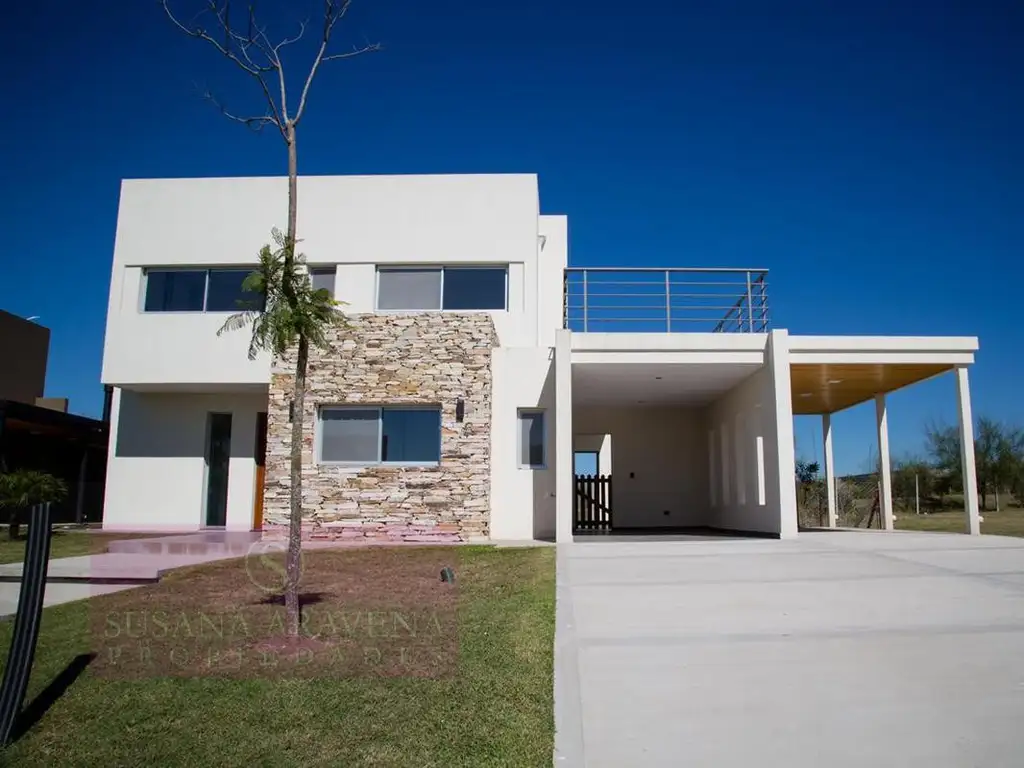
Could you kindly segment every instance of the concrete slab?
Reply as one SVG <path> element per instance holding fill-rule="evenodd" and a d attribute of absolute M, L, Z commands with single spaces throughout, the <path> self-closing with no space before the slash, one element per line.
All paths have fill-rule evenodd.
<path fill-rule="evenodd" d="M 1024 641 L 1024 540 L 942 534 L 845 532 L 802 534 L 796 541 L 698 541 L 579 543 L 559 547 L 556 649 L 556 765 L 577 766 L 865 766 L 1018 766 L 1024 763 Z"/>
<path fill-rule="evenodd" d="M 77 583 L 47 583 L 44 596 L 44 606 L 51 606 L 88 598 L 103 594 L 136 588 L 141 585 L 120 585 Z M 0 618 L 12 615 L 16 612 L 19 595 L 20 583 L 0 583 Z"/>
<path fill-rule="evenodd" d="M 117 580 L 145 582 L 158 580 L 162 574 L 175 568 L 204 563 L 236 556 L 228 554 L 210 553 L 202 555 L 134 554 L 107 553 L 103 554 L 53 559 L 48 564 L 47 580 L 110 581 Z M 23 563 L 0 564 L 0 578 L 9 579 L 21 578 Z"/>

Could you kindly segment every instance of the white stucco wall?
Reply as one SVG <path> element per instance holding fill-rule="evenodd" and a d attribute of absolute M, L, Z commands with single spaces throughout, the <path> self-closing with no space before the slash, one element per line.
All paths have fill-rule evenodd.
<path fill-rule="evenodd" d="M 531 174 L 487 175 L 360 176 L 301 177 L 299 184 L 299 244 L 311 265 L 337 264 L 336 295 L 351 313 L 373 311 L 376 293 L 376 265 L 509 264 L 509 301 L 507 311 L 492 313 L 502 346 L 535 346 L 538 336 L 539 199 L 537 177 Z M 270 241 L 270 228 L 283 226 L 286 209 L 286 179 L 277 177 L 127 180 L 122 185 L 114 254 L 103 367 L 103 382 L 118 385 L 268 382 L 270 369 L 265 356 L 250 362 L 245 355 L 249 335 L 243 330 L 218 339 L 215 333 L 229 313 L 141 313 L 140 309 L 142 268 L 162 266 L 225 266 L 254 264 L 260 247 Z M 561 268 L 565 266 L 564 217 L 545 217 L 545 227 L 553 232 L 544 261 L 544 324 L 560 316 Z"/>
<path fill-rule="evenodd" d="M 495 348 L 492 353 L 491 508 L 490 532 L 493 539 L 514 539 L 549 538 L 555 535 L 556 430 L 554 366 L 553 350 L 549 348 Z M 519 467 L 519 409 L 545 409 L 546 469 L 534 469 Z"/>
<path fill-rule="evenodd" d="M 573 427 L 576 435 L 609 434 L 614 453 L 612 497 L 614 525 L 619 528 L 638 527 L 693 526 L 703 524 L 707 511 L 706 460 L 703 413 L 698 409 L 675 407 L 629 406 L 617 407 L 593 407 L 579 406 L 573 409 Z"/>
<path fill-rule="evenodd" d="M 563 215 L 542 215 L 539 219 L 539 226 L 541 243 L 535 279 L 536 283 L 538 322 L 538 335 L 535 343 L 540 346 L 553 347 L 555 343 L 555 331 L 563 326 L 564 271 L 568 264 L 568 218 Z"/>
<path fill-rule="evenodd" d="M 792 495 L 794 480 L 791 455 L 787 458 L 784 445 L 787 426 L 789 435 L 789 452 L 792 453 L 792 418 L 783 422 L 780 431 L 776 398 L 777 391 L 787 400 L 791 397 L 787 380 L 782 391 L 774 380 L 775 374 L 770 359 L 763 368 L 743 381 L 705 410 L 703 441 L 712 460 L 706 476 L 711 502 L 707 525 L 724 529 L 768 533 L 783 536 L 795 534 L 789 527 L 787 517 L 796 515 Z M 710 493 L 711 484 L 716 490 Z"/>
<path fill-rule="evenodd" d="M 197 529 L 204 524 L 206 431 L 208 412 L 232 413 L 227 516 L 227 529 L 250 530 L 252 525 L 255 481 L 254 449 L 257 413 L 267 409 L 267 395 L 226 394 L 218 395 L 142 393 L 116 389 L 113 398 L 103 527 L 122 530 Z"/>

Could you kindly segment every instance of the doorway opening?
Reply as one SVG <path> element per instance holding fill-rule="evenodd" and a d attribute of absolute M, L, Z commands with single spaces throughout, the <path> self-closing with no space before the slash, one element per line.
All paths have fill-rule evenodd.
<path fill-rule="evenodd" d="M 231 435 L 232 417 L 230 413 L 210 413 L 208 417 L 207 432 L 207 444 L 205 453 L 206 465 L 206 490 L 205 525 L 209 527 L 222 527 L 226 526 L 228 491 L 228 482 L 231 447 Z"/>
<path fill-rule="evenodd" d="M 265 471 L 267 444 L 267 412 L 258 412 L 256 422 L 254 456 L 255 470 L 253 523 L 252 530 L 257 531 L 262 530 L 264 508 Z"/>

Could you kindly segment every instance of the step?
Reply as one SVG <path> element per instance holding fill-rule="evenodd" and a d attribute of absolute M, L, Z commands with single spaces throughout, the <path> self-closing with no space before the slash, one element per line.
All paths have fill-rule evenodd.
<path fill-rule="evenodd" d="M 258 532 L 239 532 L 209 531 L 195 533 L 116 540 L 108 544 L 108 552 L 120 554 L 195 556 L 242 557 L 249 552 L 253 542 L 258 541 L 262 535 Z"/>

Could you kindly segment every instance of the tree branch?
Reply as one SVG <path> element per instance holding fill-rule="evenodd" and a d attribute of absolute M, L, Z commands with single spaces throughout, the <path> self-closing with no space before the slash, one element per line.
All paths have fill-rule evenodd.
<path fill-rule="evenodd" d="M 322 62 L 332 61 L 331 60 L 352 58 L 365 53 L 380 51 L 382 46 L 378 43 L 368 43 L 361 47 L 353 47 L 353 50 L 348 52 L 328 55 L 323 58 Z"/>
<path fill-rule="evenodd" d="M 292 126 L 296 125 L 303 115 L 309 91 L 318 69 L 323 62 L 335 59 L 351 58 L 360 54 L 380 50 L 380 45 L 367 43 L 363 48 L 355 48 L 351 51 L 346 53 L 326 55 L 326 53 L 334 26 L 345 16 L 353 0 L 325 0 L 324 9 L 324 27 L 321 43 L 303 87 L 295 117 L 291 120 Z"/>
<path fill-rule="evenodd" d="M 288 138 L 284 129 L 284 103 L 280 111 L 271 95 L 263 74 L 277 70 L 283 86 L 283 75 L 279 60 L 268 58 L 270 64 L 264 65 L 255 64 L 248 52 L 249 48 L 257 43 L 252 31 L 257 28 L 255 21 L 255 4 L 249 4 L 249 36 L 243 35 L 232 29 L 229 19 L 230 0 L 221 8 L 215 0 L 208 0 L 209 9 L 217 19 L 220 26 L 225 33 L 225 43 L 220 43 L 200 26 L 189 26 L 181 22 L 170 9 L 167 0 L 161 0 L 161 4 L 167 16 L 176 27 L 188 36 L 205 41 L 258 82 L 267 102 L 272 120 L 263 120 L 259 118 L 240 119 L 225 112 L 225 115 L 241 122 L 248 120 L 260 120 L 259 128 L 270 122 L 277 126 L 283 138 Z M 235 46 L 239 49 L 244 60 L 234 52 Z M 285 92 L 282 86 L 282 97 Z"/>
<path fill-rule="evenodd" d="M 297 33 L 273 45 L 264 28 L 257 23 L 254 0 L 247 4 L 247 27 L 244 33 L 231 25 L 231 0 L 205 0 L 206 8 L 189 23 L 184 23 L 171 11 L 168 0 L 160 0 L 166 15 L 177 28 L 188 36 L 207 42 L 221 54 L 258 82 L 268 106 L 268 115 L 256 117 L 238 117 L 227 112 L 218 104 L 223 115 L 257 130 L 269 123 L 275 125 L 287 143 L 291 128 L 296 126 L 304 113 L 311 85 L 321 64 L 332 60 L 352 58 L 363 54 L 380 50 L 380 44 L 366 41 L 362 47 L 354 46 L 351 51 L 331 54 L 327 52 L 335 26 L 346 14 L 353 0 L 324 0 L 324 21 L 320 44 L 303 86 L 294 117 L 288 115 L 286 79 L 280 53 L 282 49 L 302 39 L 308 27 L 308 18 L 301 22 Z M 224 37 L 222 42 L 197 23 L 202 13 L 211 13 Z M 265 75 L 276 71 L 280 95 L 279 103 L 272 95 Z"/>
<path fill-rule="evenodd" d="M 267 124 L 271 124 L 281 130 L 281 125 L 277 117 L 273 115 L 269 115 L 245 117 L 238 116 L 230 112 L 215 98 L 211 92 L 207 90 L 203 93 L 203 98 L 218 108 L 222 115 L 229 119 L 243 124 L 254 132 L 259 133 Z"/>

